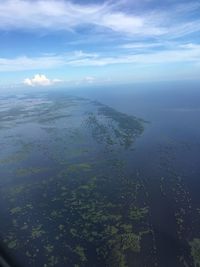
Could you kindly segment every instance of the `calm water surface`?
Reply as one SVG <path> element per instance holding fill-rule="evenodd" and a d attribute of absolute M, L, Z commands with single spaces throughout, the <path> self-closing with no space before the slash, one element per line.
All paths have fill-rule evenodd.
<path fill-rule="evenodd" d="M 2 212 L 6 221 L 12 217 L 9 227 L 3 222 L 1 232 L 5 230 L 9 233 L 3 237 L 7 246 L 23 259 L 26 265 L 37 266 L 172 266 L 198 266 L 200 259 L 200 206 L 199 185 L 200 169 L 199 165 L 200 151 L 200 89 L 196 86 L 165 85 L 161 86 L 133 86 L 110 88 L 94 88 L 65 92 L 53 92 L 49 95 L 44 94 L 40 97 L 26 96 L 19 101 L 26 104 L 25 111 L 18 111 L 22 121 L 17 125 L 9 125 L 9 136 L 3 129 L 0 142 L 5 151 L 0 153 L 3 158 L 15 152 L 19 159 L 11 158 L 11 164 L 2 160 L 1 167 Z M 118 131 L 116 117 L 120 118 L 122 113 L 140 118 L 144 128 L 127 149 L 123 139 L 126 129 L 120 129 L 122 136 Z M 111 115 L 99 111 L 99 106 L 90 100 L 94 100 L 113 108 L 118 112 Z M 17 243 L 28 240 L 27 250 Z M 89 100 L 73 98 L 69 100 L 68 95 L 79 96 Z M 5 98 L 1 112 L 6 110 Z M 129 118 L 121 116 L 123 123 Z M 142 208 L 148 212 L 142 215 Z M 23 152 L 18 152 L 23 145 Z M 20 228 L 20 235 L 15 232 Z M 22 208 L 23 201 L 27 206 Z M 23 120 L 29 120 L 27 125 Z M 81 190 L 86 190 L 83 196 Z M 30 223 L 35 217 L 35 223 Z M 56 231 L 56 227 L 62 232 Z"/>
<path fill-rule="evenodd" d="M 200 89 L 199 85 L 181 84 L 170 84 L 157 85 L 155 84 L 151 86 L 137 85 L 125 88 L 100 89 L 95 91 L 91 89 L 84 93 L 90 98 L 98 100 L 122 112 L 141 117 L 149 122 L 141 138 L 137 140 L 132 158 L 132 168 L 139 170 L 145 179 L 150 195 L 152 217 L 152 222 L 156 237 L 156 242 L 158 251 L 158 258 L 159 266 L 193 266 L 192 260 L 190 256 L 186 256 L 187 260 L 187 264 L 180 260 L 181 251 L 188 255 L 187 241 L 200 237 L 199 218 L 199 214 L 200 198 L 199 194 L 200 184 L 200 169 L 199 165 L 200 153 Z M 177 234 L 177 221 L 176 214 L 184 218 L 184 226 L 181 226 L 183 234 Z M 177 177 L 182 180 L 181 190 L 178 186 Z M 181 209 L 180 205 L 185 209 L 183 216 L 177 211 Z M 198 255 L 200 255 L 200 249 L 198 248 Z M 78 95 L 83 95 L 79 91 Z M 180 194 L 185 194 L 179 198 Z"/>

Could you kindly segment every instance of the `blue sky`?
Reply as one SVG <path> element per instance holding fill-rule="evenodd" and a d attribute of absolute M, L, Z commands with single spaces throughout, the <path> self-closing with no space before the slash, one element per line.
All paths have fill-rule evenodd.
<path fill-rule="evenodd" d="M 112 1 L 88 0 L 84 1 L 50 0 L 0 0 L 0 86 L 34 86 L 43 85 L 48 86 L 60 84 L 66 85 L 87 84 L 98 84 L 142 82 L 168 80 L 197 80 L 200 76 L 200 1 L 154 0 L 126 0 Z"/>

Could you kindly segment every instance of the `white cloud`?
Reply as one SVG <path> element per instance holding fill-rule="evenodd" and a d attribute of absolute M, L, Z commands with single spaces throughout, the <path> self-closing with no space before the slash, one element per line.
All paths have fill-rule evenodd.
<path fill-rule="evenodd" d="M 134 9 L 134 13 L 123 11 L 126 4 L 124 1 L 120 1 L 117 4 L 111 1 L 105 2 L 101 4 L 88 4 L 80 5 L 69 1 L 59 0 L 49 0 L 51 1 L 39 0 L 34 1 L 26 0 L 0 0 L 0 29 L 7 30 L 11 29 L 46 30 L 51 30 L 55 31 L 60 30 L 74 31 L 78 26 L 87 25 L 93 25 L 93 30 L 97 27 L 101 27 L 124 34 L 142 36 L 166 36 L 174 37 L 186 34 L 200 30 L 200 19 L 191 19 L 188 23 L 186 16 L 190 13 L 197 11 L 200 7 L 199 3 L 195 1 L 180 5 L 175 5 L 168 9 L 170 11 L 157 10 L 149 11 L 144 9 L 142 13 Z M 183 18 L 180 20 L 176 18 Z"/>
<path fill-rule="evenodd" d="M 61 82 L 61 80 L 55 79 L 51 80 L 47 78 L 44 74 L 37 74 L 32 78 L 27 78 L 22 82 L 26 85 L 31 86 L 49 86 L 59 82 Z"/>
<path fill-rule="evenodd" d="M 157 47 L 162 46 L 164 45 L 161 43 L 142 43 L 136 42 L 134 43 L 130 43 L 124 44 L 118 47 L 121 47 L 119 48 L 132 49 L 145 49 Z"/>

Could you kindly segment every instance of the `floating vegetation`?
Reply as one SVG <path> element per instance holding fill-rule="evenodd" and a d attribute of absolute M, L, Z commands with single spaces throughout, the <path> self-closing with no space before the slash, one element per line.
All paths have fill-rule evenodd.
<path fill-rule="evenodd" d="M 148 213 L 148 209 L 147 207 L 141 208 L 133 207 L 130 211 L 129 218 L 133 220 L 140 220 L 144 218 Z"/>
<path fill-rule="evenodd" d="M 35 239 L 41 237 L 44 233 L 45 235 L 45 231 L 42 229 L 42 225 L 40 223 L 40 225 L 33 227 L 32 226 L 31 237 L 33 239 Z"/>
<path fill-rule="evenodd" d="M 27 188 L 23 185 L 19 185 L 17 186 L 13 186 L 10 190 L 10 194 L 13 195 L 17 195 L 23 193 L 23 191 Z"/>
<path fill-rule="evenodd" d="M 44 123 L 53 123 L 58 120 L 60 119 L 64 119 L 69 117 L 72 116 L 68 114 L 64 115 L 58 115 L 52 114 L 51 116 L 42 118 L 39 119 L 39 123 L 43 124 Z"/>
<path fill-rule="evenodd" d="M 5 244 L 6 244 L 9 249 L 11 249 L 16 250 L 18 247 L 18 240 L 16 238 L 15 234 L 13 232 L 9 232 L 5 239 L 3 240 Z"/>
<path fill-rule="evenodd" d="M 18 163 L 26 159 L 31 150 L 32 146 L 32 144 L 28 144 L 22 143 L 23 144 L 18 144 L 20 145 L 20 149 L 17 151 L 13 152 L 8 156 L 4 157 L 6 158 L 0 159 L 0 164 L 9 164 Z"/>
<path fill-rule="evenodd" d="M 140 236 L 133 233 L 127 233 L 129 234 L 124 234 L 121 236 L 122 250 L 126 250 L 129 249 L 133 251 L 134 252 L 140 252 L 141 247 L 140 244 Z"/>
<path fill-rule="evenodd" d="M 121 113 L 112 108 L 107 106 L 101 105 L 99 109 L 99 113 L 102 114 L 107 117 L 110 118 L 118 123 L 118 125 L 119 129 L 128 134 L 140 134 L 142 133 L 144 129 L 143 124 L 145 121 L 141 119 L 136 118 L 136 117 Z"/>
<path fill-rule="evenodd" d="M 191 250 L 191 254 L 194 262 L 194 266 L 197 267 L 199 267 L 200 265 L 200 239 L 196 238 L 195 238 L 188 244 L 190 244 Z"/>
<path fill-rule="evenodd" d="M 68 171 L 73 172 L 88 171 L 92 170 L 91 169 L 91 165 L 88 163 L 81 163 L 77 164 L 73 164 L 68 167 Z"/>
<path fill-rule="evenodd" d="M 46 249 L 47 253 L 52 253 L 54 249 L 54 246 L 49 244 L 45 246 L 44 245 L 44 249 Z"/>
<path fill-rule="evenodd" d="M 125 148 L 130 148 L 137 136 L 141 135 L 144 130 L 144 126 L 145 121 L 132 116 L 127 115 L 119 112 L 107 106 L 99 104 L 98 116 L 93 113 L 89 113 L 87 124 L 92 130 L 92 134 L 95 139 L 100 143 L 104 143 L 108 145 L 108 146 L 112 146 L 116 144 L 119 144 Z M 102 114 L 107 120 L 101 118 Z"/>
<path fill-rule="evenodd" d="M 84 248 L 79 245 L 77 246 L 76 247 L 74 251 L 79 257 L 81 262 L 86 262 L 87 260 L 84 250 Z"/>
<path fill-rule="evenodd" d="M 7 248 L 18 258 L 24 260 L 24 266 L 52 267 L 57 266 L 62 267 L 107 266 L 112 267 L 147 266 L 154 267 L 158 266 L 157 257 L 156 237 L 152 223 L 152 214 L 149 190 L 146 180 L 138 170 L 129 168 L 132 164 L 132 148 L 136 139 L 143 133 L 145 122 L 141 119 L 118 112 L 113 109 L 103 105 L 79 98 L 58 95 L 44 95 L 32 98 L 27 96 L 20 99 L 16 109 L 12 109 L 8 104 L 5 113 L 0 113 L 0 117 L 6 115 L 5 125 L 7 119 L 13 126 L 3 127 L 0 132 L 1 140 L 6 151 L 0 151 L 1 165 L 3 172 L 1 183 L 1 198 L 3 217 L 0 232 Z M 181 178 L 170 173 L 172 188 L 167 184 L 169 180 L 161 175 L 158 184 L 158 188 L 161 192 L 161 198 L 170 197 L 177 204 L 173 214 L 179 239 L 183 240 L 186 227 L 185 219 L 190 203 L 188 195 Z M 197 238 L 190 242 L 192 256 L 196 267 L 199 263 L 199 242 Z M 170 170 L 168 165 L 164 159 L 165 166 Z M 187 263 L 186 258 L 179 258 Z"/>
<path fill-rule="evenodd" d="M 58 257 L 54 256 L 50 256 L 48 259 L 48 260 L 47 264 L 44 264 L 44 267 L 50 267 L 48 266 L 52 267 L 57 266 L 57 265 L 59 262 Z"/>
<path fill-rule="evenodd" d="M 17 246 L 17 240 L 13 240 L 11 241 L 7 244 L 7 245 L 9 249 L 15 249 Z"/>
<path fill-rule="evenodd" d="M 194 225 L 194 217 L 197 222 L 196 223 L 200 223 L 198 216 L 198 210 L 194 210 L 192 206 L 191 196 L 184 179 L 185 177 L 180 170 L 178 174 L 175 166 L 176 162 L 176 157 L 177 143 L 175 143 L 173 139 L 168 144 L 160 148 L 160 168 L 165 173 L 165 177 L 162 176 L 160 179 L 160 190 L 163 198 L 161 198 L 161 204 L 166 203 L 171 206 L 170 211 L 168 208 L 168 213 L 172 212 L 175 223 L 173 230 L 175 235 L 177 236 L 177 243 L 183 244 L 188 242 L 191 238 L 191 228 L 194 233 L 199 235 L 199 231 L 196 232 L 197 226 Z M 182 246 L 178 252 L 177 251 L 179 261 L 176 265 L 180 264 L 180 266 L 200 266 L 197 259 L 194 255 L 198 255 L 198 240 L 194 240 L 189 243 L 191 248 L 191 254 L 190 256 L 190 251 L 189 246 Z M 183 148 L 183 153 L 188 150 L 188 146 L 180 143 L 177 145 L 182 146 L 181 151 Z M 191 255 L 194 260 L 194 265 L 192 262 Z M 171 223 L 173 223 L 170 215 Z M 168 219 L 166 217 L 166 222 Z"/>
<path fill-rule="evenodd" d="M 50 169 L 48 168 L 41 168 L 32 167 L 28 168 L 21 168 L 16 171 L 16 175 L 18 176 L 22 176 L 35 175 L 41 173 L 46 172 Z"/>
<path fill-rule="evenodd" d="M 21 207 L 14 207 L 16 208 L 12 208 L 10 211 L 10 212 L 12 215 L 15 214 L 19 213 L 23 210 L 22 209 Z"/>

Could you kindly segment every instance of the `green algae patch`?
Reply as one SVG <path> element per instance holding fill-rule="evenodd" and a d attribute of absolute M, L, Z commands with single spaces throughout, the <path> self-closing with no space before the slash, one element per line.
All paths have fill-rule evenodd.
<path fill-rule="evenodd" d="M 44 248 L 47 252 L 48 253 L 52 253 L 54 249 L 54 246 L 49 244 L 48 244 L 44 246 Z"/>
<path fill-rule="evenodd" d="M 13 249 L 15 249 L 17 246 L 17 240 L 13 240 L 11 241 L 7 244 L 8 248 Z"/>
<path fill-rule="evenodd" d="M 30 168 L 21 168 L 16 171 L 16 175 L 19 176 L 23 176 L 34 175 L 46 172 L 50 169 L 46 168 L 40 168 L 32 167 Z"/>
<path fill-rule="evenodd" d="M 21 144 L 22 145 L 18 144 L 20 145 L 20 149 L 16 151 L 10 155 L 9 155 L 6 157 L 0 160 L 0 164 L 10 164 L 19 163 L 27 159 L 28 155 L 31 153 L 32 145 L 33 144 L 27 144 L 23 143 L 23 140 Z"/>
<path fill-rule="evenodd" d="M 129 233 L 127 234 L 123 234 L 121 237 L 122 246 L 122 250 L 126 250 L 128 249 L 134 252 L 135 252 L 139 253 L 141 249 L 141 247 L 140 242 L 141 238 L 140 236 L 133 233 Z"/>
<path fill-rule="evenodd" d="M 39 226 L 32 227 L 31 236 L 32 239 L 36 239 L 40 237 L 44 234 L 45 234 L 45 232 L 42 228 L 42 225 L 37 225 Z"/>
<path fill-rule="evenodd" d="M 84 250 L 84 248 L 79 245 L 75 247 L 77 248 L 74 249 L 74 251 L 79 257 L 81 262 L 86 262 L 87 260 Z"/>
<path fill-rule="evenodd" d="M 98 116 L 93 113 L 89 113 L 87 121 L 87 126 L 91 129 L 93 138 L 99 143 L 103 143 L 110 147 L 114 146 L 119 145 L 127 149 L 131 148 L 136 138 L 142 134 L 144 130 L 144 123 L 146 122 L 141 119 L 136 118 L 136 117 L 121 113 L 107 106 L 99 104 Z M 105 116 L 103 121 L 101 116 Z"/>
<path fill-rule="evenodd" d="M 58 266 L 59 261 L 58 258 L 58 257 L 52 255 L 52 256 L 49 257 L 47 263 L 48 264 L 44 264 L 44 267 L 51 267 Z"/>
<path fill-rule="evenodd" d="M 199 238 L 195 238 L 188 244 L 190 244 L 191 250 L 191 255 L 193 259 L 194 263 L 194 265 L 195 267 L 199 267 L 200 265 L 200 240 Z"/>
<path fill-rule="evenodd" d="M 23 193 L 24 190 L 26 190 L 26 186 L 22 185 L 17 185 L 19 186 L 12 187 L 10 191 L 10 194 L 14 196 L 19 194 Z"/>
<path fill-rule="evenodd" d="M 136 221 L 143 219 L 148 213 L 148 209 L 147 207 L 141 208 L 134 207 L 130 210 L 129 217 L 129 218 L 133 220 L 138 220 Z"/>
<path fill-rule="evenodd" d="M 22 208 L 20 207 L 14 207 L 16 208 L 12 208 L 10 211 L 10 212 L 12 215 L 21 213 L 22 212 Z"/>
<path fill-rule="evenodd" d="M 88 171 L 92 170 L 91 169 L 91 165 L 88 163 L 81 163 L 77 164 L 74 164 L 68 167 L 68 171 L 73 172 Z"/>

